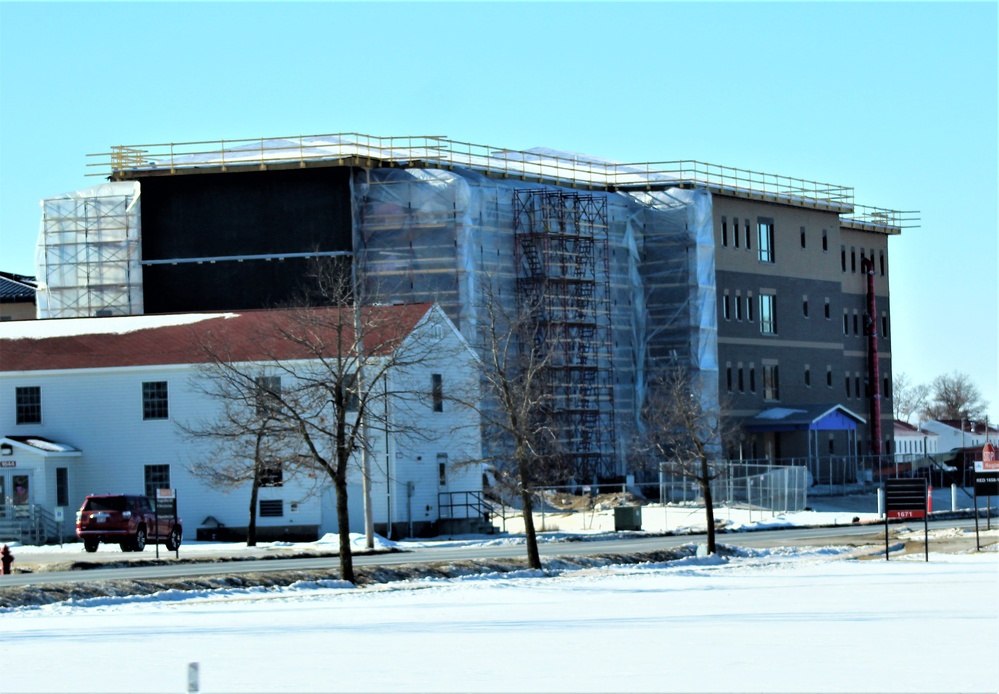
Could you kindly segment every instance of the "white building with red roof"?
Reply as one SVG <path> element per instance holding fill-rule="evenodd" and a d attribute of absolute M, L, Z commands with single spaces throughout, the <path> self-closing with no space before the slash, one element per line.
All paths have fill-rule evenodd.
<path fill-rule="evenodd" d="M 175 488 L 186 541 L 205 536 L 239 539 L 248 522 L 250 485 L 224 493 L 208 486 L 190 471 L 191 462 L 208 455 L 208 445 L 185 434 L 182 424 L 209 419 L 222 405 L 197 386 L 210 357 L 199 346 L 207 335 L 224 335 L 233 362 L 253 365 L 315 358 L 293 342 L 268 338 L 281 323 L 292 319 L 292 310 L 259 310 L 234 312 L 65 319 L 3 323 L 0 330 L 0 519 L 37 517 L 48 527 L 62 513 L 61 534 L 72 538 L 74 513 L 88 493 L 152 494 L 159 488 Z M 424 303 L 364 308 L 362 318 L 377 317 L 363 337 L 373 363 L 418 341 L 433 341 L 426 358 L 400 372 L 390 372 L 382 385 L 387 393 L 426 394 L 396 406 L 386 397 L 387 427 L 380 425 L 367 435 L 371 475 L 371 505 L 376 533 L 397 537 L 455 530 L 452 519 L 479 518 L 480 509 L 466 499 L 482 497 L 481 467 L 461 464 L 481 457 L 481 436 L 478 414 L 439 396 L 477 384 L 476 357 L 439 306 Z M 279 486 L 261 487 L 257 523 L 259 539 L 314 539 L 336 531 L 335 494 L 321 473 L 282 479 Z M 365 531 L 360 466 L 355 465 L 347 477 L 352 533 Z M 313 310 L 334 313 L 334 307 Z"/>

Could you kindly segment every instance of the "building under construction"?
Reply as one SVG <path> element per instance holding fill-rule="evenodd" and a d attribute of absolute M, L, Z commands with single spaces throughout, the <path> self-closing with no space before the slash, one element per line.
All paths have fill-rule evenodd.
<path fill-rule="evenodd" d="M 44 201 L 38 259 L 39 317 L 69 317 L 262 308 L 288 301 L 299 289 L 311 258 L 348 258 L 365 294 L 383 301 L 438 301 L 473 345 L 482 316 L 481 281 L 486 277 L 501 302 L 539 306 L 535 336 L 551 356 L 545 377 L 557 404 L 562 449 L 581 480 L 624 475 L 630 439 L 636 433 L 648 370 L 667 361 L 689 366 L 710 405 L 727 392 L 744 396 L 733 414 L 748 419 L 775 404 L 814 404 L 817 395 L 789 385 L 778 395 L 776 361 L 827 365 L 830 372 L 856 373 L 856 349 L 836 337 L 802 357 L 805 340 L 788 340 L 792 301 L 775 301 L 785 278 L 795 286 L 814 277 L 784 246 L 807 246 L 806 235 L 821 233 L 824 254 L 839 246 L 853 234 L 860 234 L 872 259 L 903 226 L 900 212 L 855 206 L 851 188 L 688 161 L 624 164 L 546 149 L 518 151 L 458 142 L 439 137 L 379 137 L 343 134 L 244 141 L 116 147 L 93 164 L 108 183 Z M 821 272 L 826 319 L 842 305 L 848 330 L 854 293 L 833 265 Z M 758 456 L 780 457 L 798 443 L 789 428 L 783 452 L 772 444 L 775 431 L 760 431 Z M 734 384 L 732 355 L 760 351 L 739 360 L 739 385 Z M 863 438 L 854 433 L 846 444 L 859 451 Z M 836 404 L 842 397 L 822 391 L 820 400 Z M 887 276 L 879 290 L 887 311 Z M 729 330 L 737 315 L 743 335 Z M 783 336 L 772 328 L 782 313 Z"/>

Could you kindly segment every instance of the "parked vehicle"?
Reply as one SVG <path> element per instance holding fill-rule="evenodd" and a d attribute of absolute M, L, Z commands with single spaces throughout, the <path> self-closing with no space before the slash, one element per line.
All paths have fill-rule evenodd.
<path fill-rule="evenodd" d="M 180 518 L 157 516 L 152 502 L 147 496 L 125 495 L 91 495 L 86 498 L 76 516 L 76 535 L 83 541 L 86 552 L 96 552 L 100 543 L 118 543 L 123 551 L 143 551 L 147 543 L 164 544 L 170 552 L 178 549 L 182 540 L 182 526 Z"/>

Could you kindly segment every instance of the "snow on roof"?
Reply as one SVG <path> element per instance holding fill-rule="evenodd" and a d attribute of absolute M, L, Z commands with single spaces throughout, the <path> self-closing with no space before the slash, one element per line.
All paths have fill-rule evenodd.
<path fill-rule="evenodd" d="M 300 311 L 295 309 L 253 310 L 236 313 L 218 313 L 73 319 L 50 319 L 24 322 L 30 326 L 12 325 L 6 322 L 0 326 L 0 372 L 38 371 L 205 363 L 211 359 L 202 346 L 205 341 L 225 343 L 231 360 L 249 362 L 274 359 L 311 359 L 317 356 L 293 341 L 281 337 L 284 330 L 342 330 L 343 340 L 334 340 L 331 349 L 337 344 L 353 345 L 353 318 L 340 316 L 337 307 L 324 307 Z M 373 356 L 389 354 L 410 334 L 431 308 L 431 303 L 363 307 L 361 320 L 368 326 L 364 336 L 364 350 Z"/>
<path fill-rule="evenodd" d="M 29 321 L 6 321 L 0 324 L 0 339 L 42 339 L 54 337 L 107 334 L 123 334 L 135 331 L 162 327 L 187 325 L 209 319 L 235 317 L 235 313 L 202 313 L 196 314 L 141 315 L 137 316 L 117 316 L 98 318 L 49 319 Z"/>
<path fill-rule="evenodd" d="M 31 436 L 6 436 L 5 440 L 34 448 L 41 451 L 57 453 L 66 452 L 66 453 L 79 452 L 79 450 L 72 446 L 47 439 L 43 437 Z"/>

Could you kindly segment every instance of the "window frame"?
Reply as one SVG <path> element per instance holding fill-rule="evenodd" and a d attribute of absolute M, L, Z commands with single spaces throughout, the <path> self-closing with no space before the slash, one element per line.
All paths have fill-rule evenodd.
<path fill-rule="evenodd" d="M 142 381 L 142 403 L 143 421 L 158 421 L 169 420 L 169 382 L 164 380 L 156 381 Z"/>
<path fill-rule="evenodd" d="M 764 363 L 762 367 L 763 369 L 763 399 L 766 401 L 779 401 L 779 366 L 777 363 L 769 364 Z"/>
<path fill-rule="evenodd" d="M 768 335 L 777 335 L 776 299 L 776 295 L 769 293 L 761 293 L 759 296 L 759 317 L 760 333 Z"/>
<path fill-rule="evenodd" d="M 444 413 L 443 402 L 444 404 L 443 383 L 443 375 L 439 373 L 431 373 L 431 386 L 432 412 Z"/>
<path fill-rule="evenodd" d="M 144 466 L 144 484 L 145 496 L 151 498 L 155 498 L 157 489 L 171 489 L 171 472 L 169 464 L 148 464 Z"/>
<path fill-rule="evenodd" d="M 763 263 L 775 264 L 775 250 L 774 246 L 775 236 L 775 227 L 773 219 L 761 217 L 757 219 L 757 248 L 758 260 Z"/>
<path fill-rule="evenodd" d="M 15 424 L 19 425 L 42 424 L 42 409 L 41 386 L 19 386 L 15 388 Z"/>

